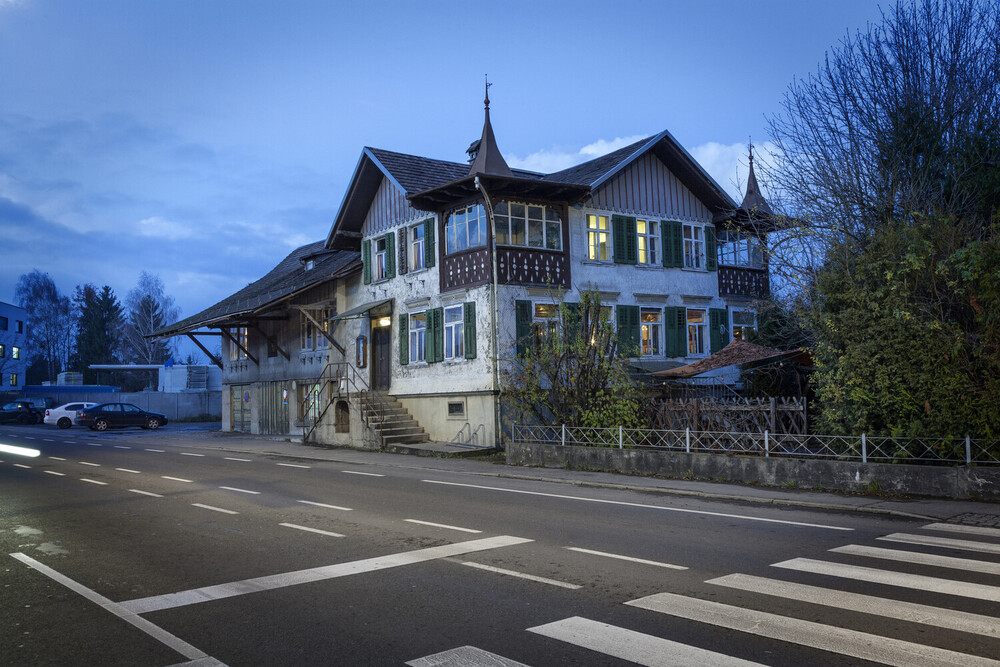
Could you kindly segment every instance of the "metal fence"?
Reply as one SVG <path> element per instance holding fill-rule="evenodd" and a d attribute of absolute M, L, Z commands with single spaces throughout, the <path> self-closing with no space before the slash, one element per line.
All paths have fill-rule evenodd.
<path fill-rule="evenodd" d="M 981 440 L 969 438 L 918 438 L 870 436 L 843 436 L 787 434 L 715 432 L 684 430 L 663 430 L 624 428 L 602 428 L 513 424 L 512 431 L 513 441 L 528 444 L 587 446 L 707 453 L 845 460 L 864 462 L 956 465 L 960 464 L 1000 465 L 1000 440 Z"/>

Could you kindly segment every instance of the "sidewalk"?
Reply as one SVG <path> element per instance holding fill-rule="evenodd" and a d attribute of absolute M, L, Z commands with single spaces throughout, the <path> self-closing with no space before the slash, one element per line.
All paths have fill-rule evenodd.
<path fill-rule="evenodd" d="M 144 439 L 159 439 L 179 446 L 258 454 L 267 454 L 307 460 L 341 462 L 356 465 L 393 465 L 443 470 L 490 477 L 531 480 L 599 488 L 614 488 L 720 500 L 869 513 L 1000 528 L 1000 503 L 914 498 L 887 498 L 798 489 L 749 486 L 716 482 L 656 478 L 552 468 L 535 468 L 508 466 L 499 458 L 491 459 L 489 449 L 478 452 L 446 443 L 425 443 L 419 446 L 397 448 L 395 453 L 377 452 L 352 449 L 332 449 L 303 445 L 282 436 L 254 436 L 246 434 L 192 429 L 178 432 L 163 431 L 147 434 Z M 423 456 L 402 456 L 403 452 Z"/>

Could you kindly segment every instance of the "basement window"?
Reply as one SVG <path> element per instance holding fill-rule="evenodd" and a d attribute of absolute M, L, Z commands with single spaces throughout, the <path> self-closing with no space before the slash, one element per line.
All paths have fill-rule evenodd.
<path fill-rule="evenodd" d="M 447 412 L 448 418 L 454 419 L 461 418 L 465 418 L 466 414 L 465 405 L 464 401 L 449 401 L 447 405 Z"/>

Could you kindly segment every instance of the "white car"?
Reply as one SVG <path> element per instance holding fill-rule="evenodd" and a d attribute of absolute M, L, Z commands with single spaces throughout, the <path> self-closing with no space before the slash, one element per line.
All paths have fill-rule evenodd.
<path fill-rule="evenodd" d="M 71 427 L 77 411 L 92 407 L 97 404 L 93 402 L 71 402 L 58 407 L 46 409 L 44 416 L 44 423 L 58 426 L 59 428 L 64 429 Z"/>

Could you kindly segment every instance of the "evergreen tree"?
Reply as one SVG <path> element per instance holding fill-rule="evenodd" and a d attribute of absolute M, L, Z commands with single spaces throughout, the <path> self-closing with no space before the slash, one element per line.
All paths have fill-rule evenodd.
<path fill-rule="evenodd" d="M 94 364 L 117 364 L 123 325 L 123 309 L 110 286 L 104 286 L 99 293 L 94 285 L 77 286 L 74 298 L 74 307 L 77 317 L 76 340 L 76 348 L 71 367 L 83 373 L 85 384 L 92 384 L 97 382 L 97 373 L 88 367 Z"/>

